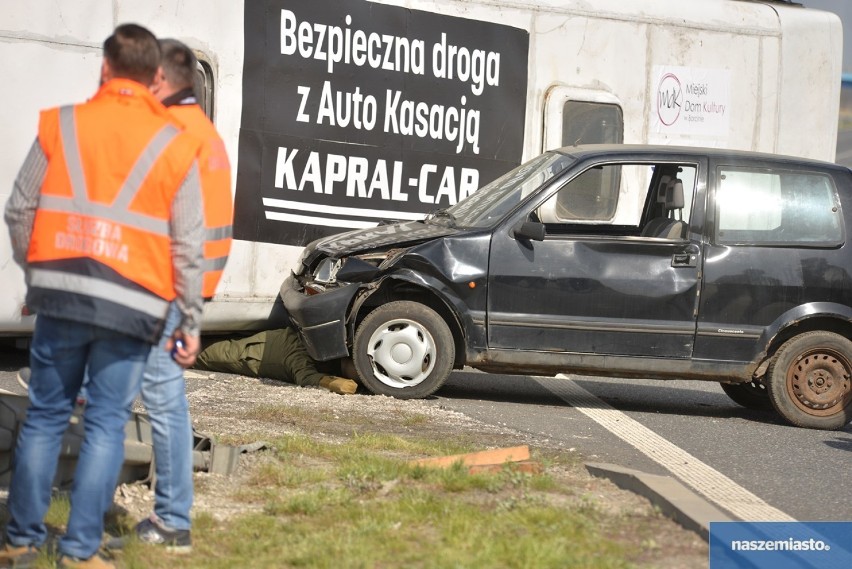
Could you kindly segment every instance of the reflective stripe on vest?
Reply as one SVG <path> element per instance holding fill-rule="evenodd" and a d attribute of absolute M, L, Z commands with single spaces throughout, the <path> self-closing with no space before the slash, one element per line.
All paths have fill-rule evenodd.
<path fill-rule="evenodd" d="M 232 225 L 206 228 L 205 232 L 205 242 L 210 242 L 232 238 Z M 228 258 L 227 254 L 223 256 L 215 257 L 207 257 L 205 253 L 203 264 L 203 270 L 205 273 L 213 271 L 220 271 L 224 269 Z"/>
<path fill-rule="evenodd" d="M 228 239 L 232 238 L 232 227 L 229 223 L 229 225 L 217 227 L 213 227 L 206 229 L 205 236 L 206 241 L 213 241 L 223 239 Z"/>
<path fill-rule="evenodd" d="M 233 203 L 230 185 L 230 165 L 224 143 L 209 119 L 197 104 L 171 106 L 167 110 L 184 126 L 186 131 L 204 142 L 199 162 L 201 175 L 201 183 L 204 207 L 205 240 L 203 265 L 203 297 L 213 298 L 227 261 L 232 239 Z"/>
<path fill-rule="evenodd" d="M 121 285 L 93 277 L 46 269 L 31 268 L 29 272 L 29 282 L 30 286 L 69 292 L 102 299 L 129 307 L 158 319 L 162 319 L 168 307 L 169 302 L 147 293 L 131 290 Z"/>
<path fill-rule="evenodd" d="M 39 209 L 50 210 L 111 220 L 129 227 L 162 236 L 169 236 L 169 222 L 126 209 L 138 191 L 151 169 L 170 142 L 179 134 L 178 128 L 170 124 L 163 126 L 146 147 L 128 175 L 112 205 L 93 203 L 88 200 L 85 178 L 77 144 L 76 122 L 73 107 L 68 106 L 60 108 L 60 132 L 73 194 L 71 198 L 52 195 L 40 195 Z"/>

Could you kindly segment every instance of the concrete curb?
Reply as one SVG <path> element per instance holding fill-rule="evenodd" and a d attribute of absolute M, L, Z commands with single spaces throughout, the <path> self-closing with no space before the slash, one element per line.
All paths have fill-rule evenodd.
<path fill-rule="evenodd" d="M 737 521 L 676 480 L 667 476 L 653 475 L 611 464 L 597 463 L 585 463 L 586 468 L 591 475 L 608 479 L 621 488 L 645 497 L 663 513 L 687 529 L 700 535 L 705 541 L 709 541 L 709 522 Z"/>

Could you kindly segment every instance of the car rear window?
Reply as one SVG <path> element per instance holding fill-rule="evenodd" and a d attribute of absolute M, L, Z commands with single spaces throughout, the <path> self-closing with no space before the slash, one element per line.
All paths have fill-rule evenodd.
<path fill-rule="evenodd" d="M 831 177 L 822 173 L 775 169 L 758 169 L 719 167 L 718 172 L 718 185 L 716 195 L 716 242 L 720 244 L 740 244 L 776 246 L 788 245 L 830 247 L 844 243 L 842 216 L 835 186 Z"/>

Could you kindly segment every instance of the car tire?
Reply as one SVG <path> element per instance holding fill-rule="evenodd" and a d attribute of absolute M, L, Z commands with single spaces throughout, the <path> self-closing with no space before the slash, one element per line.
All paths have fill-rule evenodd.
<path fill-rule="evenodd" d="M 356 331 L 354 339 L 353 360 L 361 382 L 371 393 L 391 396 L 402 399 L 423 398 L 437 391 L 446 380 L 453 367 L 455 352 L 455 342 L 449 327 L 437 312 L 422 304 L 410 301 L 396 301 L 377 307 L 365 318 Z"/>
<path fill-rule="evenodd" d="M 781 416 L 792 424 L 800 427 L 829 430 L 841 429 L 852 420 L 852 342 L 843 336 L 831 332 L 818 331 L 804 333 L 789 340 L 780 347 L 770 362 L 767 372 L 767 388 L 772 405 Z"/>
<path fill-rule="evenodd" d="M 757 380 L 745 383 L 720 383 L 721 388 L 728 397 L 736 403 L 747 409 L 758 410 L 768 410 L 773 408 L 768 392 L 763 383 Z"/>

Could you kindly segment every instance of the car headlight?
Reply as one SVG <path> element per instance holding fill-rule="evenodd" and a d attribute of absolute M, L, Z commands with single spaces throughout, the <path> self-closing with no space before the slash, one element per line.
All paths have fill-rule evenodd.
<path fill-rule="evenodd" d="M 340 267 L 340 261 L 329 257 L 322 260 L 314 271 L 313 278 L 314 281 L 325 284 L 329 284 L 334 282 L 338 271 Z"/>

